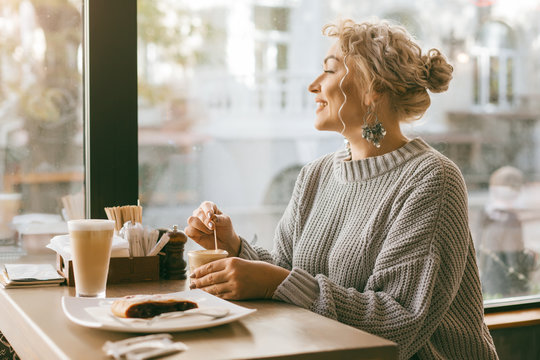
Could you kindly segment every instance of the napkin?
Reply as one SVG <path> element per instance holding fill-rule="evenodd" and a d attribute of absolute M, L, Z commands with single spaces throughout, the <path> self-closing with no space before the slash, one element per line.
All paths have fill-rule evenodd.
<path fill-rule="evenodd" d="M 17 288 L 33 286 L 51 286 L 58 285 L 64 282 L 65 279 L 57 273 L 56 269 L 50 264 L 4 264 L 4 271 L 0 273 L 0 285 L 6 288 Z"/>
<path fill-rule="evenodd" d="M 65 278 L 58 274 L 55 268 L 50 264 L 4 264 L 5 270 L 10 280 L 17 281 L 37 281 L 58 280 L 62 280 Z"/>
<path fill-rule="evenodd" d="M 67 235 L 62 235 L 54 236 L 46 247 L 51 249 L 59 254 L 66 262 L 72 260 L 71 248 L 70 243 L 70 237 L 67 233 Z M 129 257 L 129 245 L 128 241 L 118 236 L 114 235 L 113 238 L 111 253 L 111 257 Z"/>

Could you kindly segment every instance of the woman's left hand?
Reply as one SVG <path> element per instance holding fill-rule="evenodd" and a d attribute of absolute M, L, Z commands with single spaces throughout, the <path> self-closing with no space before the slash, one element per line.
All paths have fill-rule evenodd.
<path fill-rule="evenodd" d="M 218 297 L 229 300 L 271 298 L 279 284 L 289 275 L 289 270 L 280 267 L 275 265 L 260 261 L 251 261 L 235 257 L 231 257 L 215 261 L 197 268 L 191 275 L 190 280 L 190 289 L 198 288 Z"/>

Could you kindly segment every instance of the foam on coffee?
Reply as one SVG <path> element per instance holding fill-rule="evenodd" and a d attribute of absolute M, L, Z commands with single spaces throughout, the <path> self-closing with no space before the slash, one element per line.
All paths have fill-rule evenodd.
<path fill-rule="evenodd" d="M 89 219 L 83 219 L 79 220 L 70 220 L 68 224 L 70 231 L 91 231 L 110 230 L 114 230 L 115 222 L 111 220 Z"/>

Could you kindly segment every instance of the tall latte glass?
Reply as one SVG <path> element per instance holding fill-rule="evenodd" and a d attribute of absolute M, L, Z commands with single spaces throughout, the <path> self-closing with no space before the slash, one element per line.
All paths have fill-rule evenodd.
<path fill-rule="evenodd" d="M 76 297 L 105 297 L 106 286 L 115 222 L 110 220 L 101 220 L 86 219 L 82 220 L 74 220 L 68 221 L 68 227 L 70 235 L 76 293 Z"/>

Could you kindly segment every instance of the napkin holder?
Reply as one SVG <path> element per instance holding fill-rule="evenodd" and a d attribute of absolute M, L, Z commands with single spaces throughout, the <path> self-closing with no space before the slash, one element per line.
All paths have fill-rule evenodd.
<path fill-rule="evenodd" d="M 107 280 L 107 284 L 129 283 L 133 282 L 154 281 L 159 280 L 159 256 L 145 256 L 143 257 L 111 257 L 110 259 L 108 276 Z M 57 254 L 56 268 L 65 277 L 68 286 L 75 286 L 72 261 L 64 261 L 61 255 Z"/>

